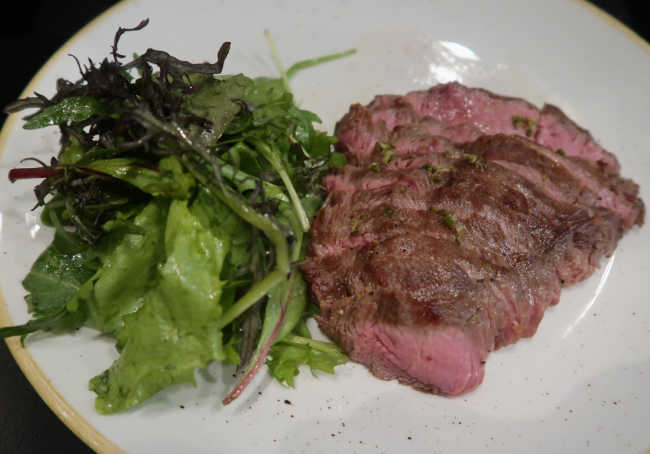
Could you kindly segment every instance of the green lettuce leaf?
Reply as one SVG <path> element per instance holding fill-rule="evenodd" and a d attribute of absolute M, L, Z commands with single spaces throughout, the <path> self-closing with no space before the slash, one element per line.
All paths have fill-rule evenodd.
<path fill-rule="evenodd" d="M 250 246 L 251 226 L 240 218 L 237 214 L 226 206 L 210 193 L 208 189 L 204 187 L 200 187 L 197 191 L 195 198 L 190 208 L 192 215 L 196 216 L 200 221 L 202 225 L 206 226 L 221 237 L 227 237 L 230 242 L 228 260 L 229 264 L 236 267 L 250 263 Z"/>
<path fill-rule="evenodd" d="M 294 379 L 299 373 L 300 366 L 304 365 L 309 366 L 312 372 L 320 371 L 333 374 L 335 367 L 347 362 L 347 357 L 338 347 L 331 343 L 319 341 L 293 334 L 289 334 L 272 346 L 268 356 L 272 359 L 267 360 L 267 365 L 272 376 L 282 383 L 294 387 Z"/>
<path fill-rule="evenodd" d="M 150 168 L 148 164 L 132 158 L 117 158 L 101 160 L 96 160 L 84 165 L 85 168 L 97 171 L 114 177 L 131 184 L 145 192 L 155 196 L 160 196 L 180 198 L 187 198 L 194 184 L 194 179 L 188 174 L 183 172 L 183 168 L 176 157 L 170 156 L 160 160 L 157 169 Z"/>
<path fill-rule="evenodd" d="M 192 214 L 185 201 L 174 200 L 171 204 L 165 230 L 164 247 L 166 260 L 158 269 L 158 273 L 145 296 L 141 307 L 135 312 L 124 317 L 125 326 L 117 332 L 118 346 L 122 354 L 108 370 L 91 380 L 90 389 L 97 393 L 96 408 L 100 413 L 108 414 L 124 410 L 140 403 L 159 391 L 175 383 L 193 382 L 195 370 L 216 359 L 225 360 L 229 354 L 224 350 L 221 331 L 216 327 L 222 312 L 220 301 L 223 283 L 219 278 L 224 260 L 229 248 L 229 239 L 213 231 Z"/>
<path fill-rule="evenodd" d="M 75 302 L 87 308 L 89 316 L 88 325 L 107 333 L 114 333 L 124 326 L 124 316 L 137 310 L 144 302 L 145 297 L 151 288 L 152 282 L 156 277 L 158 264 L 164 260 L 164 245 L 165 222 L 167 215 L 167 203 L 162 200 L 153 200 L 130 222 L 126 221 L 118 227 L 114 227 L 95 250 L 102 256 L 102 266 L 90 280 L 88 286 L 77 295 Z M 111 226 L 115 226 L 115 221 L 111 221 Z"/>

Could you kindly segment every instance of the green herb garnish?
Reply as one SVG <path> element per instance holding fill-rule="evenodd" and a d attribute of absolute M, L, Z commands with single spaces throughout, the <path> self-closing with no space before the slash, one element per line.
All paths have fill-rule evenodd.
<path fill-rule="evenodd" d="M 526 136 L 529 137 L 533 135 L 535 131 L 536 127 L 536 120 L 531 118 L 516 115 L 512 117 L 512 125 L 515 129 L 519 129 L 524 130 Z"/>
<path fill-rule="evenodd" d="M 430 174 L 432 181 L 438 183 L 442 181 L 442 175 L 445 173 L 452 172 L 456 170 L 455 166 L 444 167 L 440 167 L 434 166 L 429 163 L 425 163 L 421 168 Z"/>
<path fill-rule="evenodd" d="M 480 170 L 484 170 L 487 169 L 487 165 L 483 157 L 473 154 L 467 153 L 463 153 L 463 158 Z"/>
<path fill-rule="evenodd" d="M 353 234 L 358 232 L 359 222 L 359 220 L 357 219 L 352 219 L 349 224 L 350 228 L 350 232 Z"/>
<path fill-rule="evenodd" d="M 381 161 L 383 165 L 385 165 L 389 163 L 392 159 L 395 153 L 395 147 L 390 143 L 381 143 L 379 144 L 381 151 Z"/>
<path fill-rule="evenodd" d="M 439 219 L 443 226 L 455 233 L 455 240 L 459 245 L 466 231 L 465 226 L 458 222 L 456 214 L 448 212 L 442 209 L 440 209 L 435 211 L 439 218 Z"/>

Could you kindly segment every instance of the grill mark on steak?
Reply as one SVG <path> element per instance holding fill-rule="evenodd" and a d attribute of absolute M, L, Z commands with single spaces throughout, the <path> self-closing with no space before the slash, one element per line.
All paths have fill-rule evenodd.
<path fill-rule="evenodd" d="M 626 230 L 642 224 L 644 216 L 644 205 L 638 197 L 638 184 L 614 174 L 607 174 L 595 167 L 585 164 L 583 160 L 564 156 L 534 143 L 528 140 L 499 134 L 492 136 L 483 136 L 473 142 L 457 145 L 439 137 L 440 146 L 434 150 L 418 150 L 409 154 L 400 155 L 384 166 L 383 172 L 368 172 L 369 166 L 348 166 L 340 172 L 327 176 L 324 183 L 330 192 L 335 189 L 353 191 L 371 189 L 389 186 L 398 182 L 397 176 L 390 170 L 420 168 L 428 164 L 433 168 L 444 169 L 456 166 L 468 154 L 482 157 L 485 162 L 494 162 L 524 177 L 546 192 L 548 196 L 570 203 L 577 203 L 587 206 L 603 207 L 619 213 L 624 221 Z M 376 165 L 377 169 L 382 166 L 381 151 L 375 151 L 368 156 Z M 400 178 L 409 179 L 402 173 Z M 443 175 L 439 173 L 438 178 L 443 179 Z"/>
<path fill-rule="evenodd" d="M 532 179 L 538 187 L 542 188 L 554 197 L 561 198 L 563 193 L 565 201 L 591 206 L 603 207 L 618 213 L 624 220 L 627 229 L 643 222 L 644 207 L 638 196 L 638 185 L 617 175 L 604 173 L 598 169 L 589 165 L 585 165 L 582 159 L 567 157 L 524 140 L 500 135 L 482 137 L 471 144 L 466 144 L 464 149 L 471 153 L 484 153 L 485 161 L 496 161 L 528 179 Z"/>
<path fill-rule="evenodd" d="M 525 101 L 493 95 L 486 91 L 449 84 L 402 96 L 378 96 L 367 108 L 355 104 L 337 126 L 339 149 L 349 153 L 348 165 L 324 180 L 330 194 L 312 224 L 308 261 L 302 268 L 322 311 L 317 320 L 322 330 L 345 349 L 352 359 L 366 365 L 373 374 L 384 379 L 395 379 L 419 389 L 455 396 L 474 389 L 482 381 L 487 353 L 535 333 L 547 307 L 558 303 L 561 288 L 585 279 L 597 268 L 602 257 L 612 254 L 624 231 L 643 223 L 644 209 L 635 182 L 619 177 L 616 159 L 597 145 L 586 131 L 573 123 L 554 107 L 546 106 L 540 111 Z M 537 120 L 538 128 L 526 138 L 526 131 L 506 121 L 516 115 Z M 560 143 L 569 148 L 558 154 L 554 147 Z M 388 143 L 392 144 L 392 156 L 384 153 Z"/>

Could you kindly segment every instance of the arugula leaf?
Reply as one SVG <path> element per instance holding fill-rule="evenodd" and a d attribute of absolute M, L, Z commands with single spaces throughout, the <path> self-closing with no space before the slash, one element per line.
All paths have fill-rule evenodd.
<path fill-rule="evenodd" d="M 23 125 L 23 129 L 35 129 L 70 122 L 81 122 L 88 119 L 93 115 L 104 113 L 104 108 L 101 102 L 94 97 L 88 96 L 78 96 L 63 99 L 57 104 L 45 107 L 35 115 L 29 118 Z"/>
<path fill-rule="evenodd" d="M 37 259 L 23 282 L 23 286 L 29 293 L 25 298 L 29 311 L 35 318 L 22 325 L 0 328 L 0 338 L 25 335 L 40 330 L 66 331 L 78 328 L 86 322 L 87 316 L 86 311 L 70 304 L 96 271 L 99 265 L 94 251 L 76 235 L 63 229 L 58 225 L 52 243 Z"/>
<path fill-rule="evenodd" d="M 208 129 L 193 125 L 189 128 L 192 140 L 199 141 L 205 146 L 210 147 L 216 146 L 218 140 L 236 115 L 242 107 L 235 101 L 242 99 L 252 83 L 251 79 L 240 74 L 219 79 L 208 76 L 194 76 L 192 81 L 194 85 L 194 92 L 185 99 L 184 107 L 194 114 L 209 121 L 212 126 Z"/>
<path fill-rule="evenodd" d="M 55 330 L 66 330 L 81 326 L 84 320 L 78 320 L 78 317 L 71 317 L 70 313 L 63 308 L 50 315 L 28 321 L 26 324 L 0 328 L 0 338 L 19 336 L 23 336 L 40 330 L 44 331 Z"/>
<path fill-rule="evenodd" d="M 75 235 L 58 227 L 51 245 L 37 258 L 29 273 L 23 281 L 23 287 L 30 293 L 26 298 L 30 312 L 37 318 L 46 317 L 58 314 L 77 293 L 82 285 L 95 274 L 98 264 L 88 244 L 82 241 Z"/>

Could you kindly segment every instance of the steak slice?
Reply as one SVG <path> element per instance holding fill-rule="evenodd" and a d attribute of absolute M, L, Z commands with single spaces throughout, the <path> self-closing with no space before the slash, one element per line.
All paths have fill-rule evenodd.
<path fill-rule="evenodd" d="M 422 131 L 414 130 L 420 146 L 409 148 L 407 152 L 398 151 L 392 159 L 386 160 L 381 150 L 376 150 L 366 157 L 367 164 L 361 165 L 348 165 L 341 171 L 327 176 L 324 181 L 328 190 L 357 191 L 389 186 L 397 181 L 410 181 L 415 191 L 423 183 L 416 177 L 417 173 L 405 171 L 417 168 L 426 170 L 433 178 L 441 179 L 462 161 L 479 158 L 481 162 L 493 162 L 509 169 L 533 183 L 550 197 L 569 203 L 579 203 L 586 206 L 601 207 L 618 213 L 623 220 L 626 230 L 642 223 L 644 216 L 644 205 L 638 197 L 639 186 L 632 181 L 613 174 L 609 174 L 579 158 L 569 157 L 550 150 L 524 138 L 503 135 L 483 136 L 473 142 L 456 144 L 443 137 L 429 136 L 425 141 Z"/>
<path fill-rule="evenodd" d="M 615 156 L 598 145 L 589 132 L 575 124 L 559 108 L 546 104 L 541 110 L 523 99 L 500 96 L 479 88 L 469 88 L 455 82 L 435 86 L 427 90 L 411 92 L 403 96 L 388 95 L 377 96 L 366 108 L 356 103 L 337 125 L 336 133 L 340 140 L 338 148 L 358 159 L 370 154 L 376 145 L 388 141 L 390 134 L 396 127 L 421 123 L 434 135 L 442 135 L 456 142 L 472 141 L 480 134 L 490 135 L 499 134 L 526 137 L 552 150 L 560 150 L 568 156 L 577 157 L 600 167 L 607 173 L 619 174 L 619 165 Z"/>
<path fill-rule="evenodd" d="M 340 149 L 349 153 L 348 165 L 325 180 L 330 195 L 312 223 L 308 260 L 302 268 L 322 311 L 316 320 L 323 331 L 346 350 L 352 359 L 365 365 L 381 379 L 395 379 L 419 389 L 455 396 L 473 390 L 483 380 L 485 359 L 490 351 L 534 335 L 547 307 L 558 303 L 561 288 L 590 277 L 603 256 L 611 255 L 624 231 L 643 223 L 644 211 L 636 183 L 618 176 L 618 164 L 582 130 L 556 109 L 548 106 L 540 110 L 522 100 L 500 97 L 485 91 L 449 84 L 403 96 L 379 96 L 367 107 L 353 106 L 337 127 Z M 515 115 L 535 119 L 537 131 L 529 133 L 504 118 Z M 570 144 L 572 151 L 557 149 Z M 539 128 L 549 128 L 543 138 Z M 563 133 L 549 133 L 558 126 Z"/>

